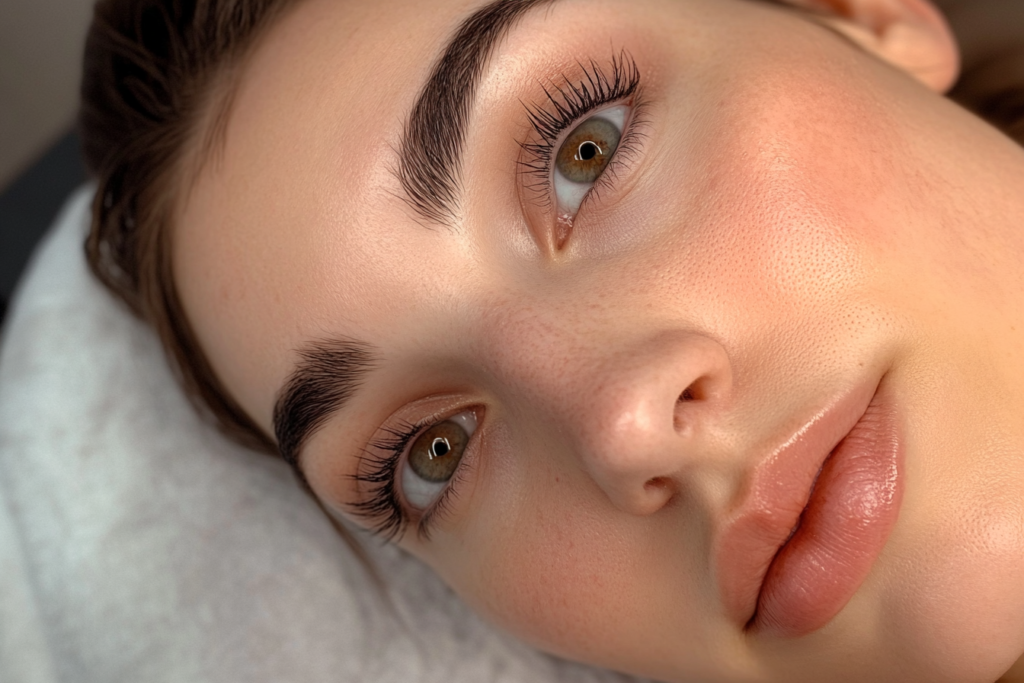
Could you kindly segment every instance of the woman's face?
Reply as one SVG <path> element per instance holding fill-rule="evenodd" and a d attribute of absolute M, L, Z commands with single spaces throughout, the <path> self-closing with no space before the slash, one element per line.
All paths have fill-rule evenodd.
<path fill-rule="evenodd" d="M 431 566 L 480 612 L 534 644 L 572 658 L 670 681 L 992 681 L 1024 653 L 1024 320 L 1019 265 L 1024 238 L 1007 227 L 1024 221 L 1019 197 L 1007 189 L 1024 177 L 1019 149 L 908 77 L 796 13 L 741 0 L 554 0 L 532 3 L 490 47 L 483 27 L 459 45 L 463 68 L 420 96 L 458 24 L 483 6 L 478 0 L 347 2 L 307 0 L 275 26 L 246 64 L 223 133 L 179 212 L 174 239 L 175 276 L 188 314 L 217 373 L 248 413 L 289 448 L 300 445 L 301 466 L 317 496 L 358 524 L 382 530 Z"/>

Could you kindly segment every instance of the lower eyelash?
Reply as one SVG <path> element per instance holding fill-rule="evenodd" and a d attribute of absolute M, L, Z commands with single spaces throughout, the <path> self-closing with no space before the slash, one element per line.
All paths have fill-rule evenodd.
<path fill-rule="evenodd" d="M 632 114 L 611 162 L 592 189 L 591 194 L 618 159 L 620 163 L 634 155 L 640 138 L 637 132 L 638 113 L 642 106 L 637 100 L 640 88 L 640 73 L 630 54 L 623 50 L 617 57 L 613 56 L 610 76 L 592 59 L 587 67 L 579 63 L 583 75 L 576 85 L 563 75 L 564 86 L 552 85 L 543 89 L 549 103 L 543 106 L 525 105 L 528 118 L 539 140 L 535 142 L 519 143 L 527 158 L 519 160 L 520 173 L 536 178 L 524 187 L 537 195 L 544 205 L 550 205 L 551 161 L 556 151 L 555 144 L 564 131 L 600 107 L 621 100 L 634 99 Z"/>
<path fill-rule="evenodd" d="M 640 144 L 647 134 L 643 132 L 643 126 L 647 121 L 645 116 L 646 108 L 642 101 L 634 101 L 632 113 L 614 154 L 604 170 L 594 183 L 581 204 L 581 209 L 588 201 L 599 199 L 601 189 L 606 187 L 616 179 L 618 173 L 627 170 L 636 157 L 640 149 Z"/>
<path fill-rule="evenodd" d="M 442 518 L 456 499 L 462 487 L 461 483 L 467 476 L 472 465 L 472 459 L 465 456 L 470 452 L 471 444 L 440 495 L 427 511 L 426 510 L 417 522 L 417 535 L 423 541 L 429 540 L 431 530 L 436 521 Z"/>

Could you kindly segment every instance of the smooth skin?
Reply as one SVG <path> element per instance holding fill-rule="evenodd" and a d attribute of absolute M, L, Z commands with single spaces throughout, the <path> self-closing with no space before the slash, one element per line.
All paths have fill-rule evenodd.
<path fill-rule="evenodd" d="M 1024 620 L 1024 229 L 1024 150 L 940 95 L 957 78 L 958 50 L 940 13 L 925 0 L 806 0 L 823 14 L 816 22 L 782 8 L 738 0 L 563 0 L 526 16 L 491 57 L 472 112 L 461 175 L 464 195 L 452 226 L 426 225 L 403 200 L 393 172 L 403 123 L 445 39 L 481 2 L 391 0 L 368 3 L 304 0 L 268 33 L 241 73 L 221 147 L 188 178 L 173 233 L 174 272 L 188 315 L 217 373 L 242 406 L 269 432 L 275 398 L 297 362 L 296 349 L 321 338 L 356 338 L 375 346 L 380 360 L 350 404 L 331 418 L 303 449 L 301 464 L 316 494 L 341 515 L 368 492 L 354 481 L 364 449 L 390 425 L 473 410 L 480 424 L 462 461 L 457 493 L 424 539 L 410 529 L 399 543 L 435 569 L 468 603 L 508 631 L 559 655 L 667 681 L 983 682 L 1024 680 Z M 823 628 L 797 639 L 747 633 L 725 614 L 713 566 L 713 548 L 758 464 L 837 393 L 879 378 L 899 413 L 906 448 L 905 495 L 897 524 L 870 573 L 850 602 Z M 630 164 L 580 214 L 561 249 L 550 212 L 523 190 L 516 163 L 529 130 L 522 103 L 543 103 L 541 88 L 590 58 L 603 63 L 626 48 L 641 72 L 647 106 L 642 143 Z M 695 400 L 677 400 L 691 386 Z"/>

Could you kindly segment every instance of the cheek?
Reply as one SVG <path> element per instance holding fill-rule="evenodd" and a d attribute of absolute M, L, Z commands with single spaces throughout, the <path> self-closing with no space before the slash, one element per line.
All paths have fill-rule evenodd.
<path fill-rule="evenodd" d="M 813 301 L 848 290 L 851 278 L 858 272 L 858 260 L 849 231 L 849 217 L 839 214 L 835 203 L 843 195 L 833 188 L 826 173 L 837 171 L 824 163 L 825 168 L 815 168 L 821 161 L 807 141 L 781 137 L 770 139 L 756 136 L 757 131 L 747 131 L 743 137 L 730 141 L 738 149 L 725 157 L 709 175 L 704 218 L 700 223 L 704 241 L 712 246 L 718 268 L 707 277 L 736 277 L 733 287 L 744 292 L 743 299 L 766 298 L 778 304 L 786 300 L 800 302 Z"/>
<path fill-rule="evenodd" d="M 908 550 L 899 551 L 904 560 L 895 568 L 900 577 L 890 588 L 886 622 L 892 632 L 892 642 L 901 642 L 900 655 L 904 661 L 918 660 L 919 670 L 933 672 L 935 681 L 993 680 L 1010 667 L 1024 649 L 1024 573 L 1024 547 L 1019 506 L 996 508 L 998 504 L 990 500 L 958 511 L 963 514 L 950 527 L 919 540 Z"/>
<path fill-rule="evenodd" d="M 598 647 L 621 640 L 623 633 L 614 634 L 611 624 L 630 616 L 637 608 L 637 581 L 643 577 L 644 550 L 636 544 L 627 542 L 617 530 L 614 517 L 593 508 L 594 499 L 584 500 L 580 482 L 571 483 L 568 474 L 542 464 L 531 470 L 511 471 L 502 479 L 521 478 L 521 486 L 508 487 L 519 495 L 479 509 L 481 531 L 470 541 L 478 550 L 472 577 L 462 575 L 455 580 L 479 610 L 506 629 L 531 642 L 564 655 L 594 661 L 605 657 Z"/>
<path fill-rule="evenodd" d="M 754 76 L 722 93 L 715 109 L 703 113 L 694 133 L 699 142 L 690 154 L 679 156 L 680 167 L 668 170 L 662 196 L 672 196 L 668 179 L 686 179 L 678 218 L 689 247 L 688 272 L 693 284 L 740 305 L 794 314 L 816 304 L 849 302 L 851 292 L 865 283 L 873 256 L 887 250 L 893 226 L 905 224 L 898 211 L 903 202 L 893 159 L 895 134 L 886 114 L 871 105 L 869 99 L 804 71 L 795 74 Z"/>
<path fill-rule="evenodd" d="M 1019 487 L 1020 473 L 993 472 L 992 457 L 979 453 L 970 471 L 959 471 L 955 477 L 941 476 L 925 483 L 927 490 L 908 508 L 903 530 L 892 541 L 894 562 L 886 574 L 887 618 L 893 641 L 902 643 L 901 656 L 907 661 L 916 659 L 922 670 L 935 672 L 935 680 L 993 680 L 1009 667 L 1024 650 L 1024 516 Z"/>
<path fill-rule="evenodd" d="M 526 641 L 555 654 L 621 670 L 666 675 L 671 660 L 681 657 L 681 644 L 707 641 L 706 628 L 696 616 L 707 611 L 710 589 L 693 579 L 701 574 L 696 564 L 699 528 L 691 522 L 697 514 L 682 515 L 662 528 L 617 513 L 593 484 L 572 469 L 567 455 L 518 443 L 518 448 L 504 448 L 494 452 L 517 454 L 515 458 L 494 458 L 500 461 L 487 479 L 502 481 L 501 486 L 472 497 L 474 521 L 461 529 L 457 541 L 448 536 L 425 558 L 468 603 L 486 618 Z"/>
<path fill-rule="evenodd" d="M 597 655 L 596 644 L 610 642 L 608 630 L 612 615 L 628 613 L 631 584 L 638 576 L 629 567 L 636 561 L 629 549 L 609 534 L 597 535 L 594 531 L 601 528 L 600 522 L 585 514 L 551 504 L 558 499 L 542 496 L 536 509 L 518 516 L 515 526 L 503 528 L 501 547 L 494 546 L 482 569 L 478 597 L 483 597 L 485 611 L 510 630 L 539 644 L 564 649 L 564 654 L 592 658 Z"/>

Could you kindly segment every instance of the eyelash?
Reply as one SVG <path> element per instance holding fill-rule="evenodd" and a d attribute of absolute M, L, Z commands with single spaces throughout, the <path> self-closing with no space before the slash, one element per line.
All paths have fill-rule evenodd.
<path fill-rule="evenodd" d="M 397 486 L 398 472 L 402 457 L 410 443 L 426 429 L 442 421 L 432 417 L 415 424 L 406 422 L 385 430 L 390 435 L 372 443 L 364 451 L 363 462 L 368 464 L 369 471 L 354 475 L 354 479 L 370 487 L 366 499 L 348 506 L 352 513 L 372 522 L 371 531 L 388 541 L 400 538 L 405 534 L 410 520 L 400 499 Z M 444 513 L 454 496 L 468 464 L 463 459 L 437 499 L 417 520 L 417 534 L 421 539 L 428 540 L 432 520 Z"/>
<path fill-rule="evenodd" d="M 564 86 L 552 85 L 543 89 L 548 102 L 544 105 L 525 105 L 529 122 L 538 138 L 535 142 L 519 143 L 527 158 L 519 160 L 520 173 L 533 179 L 524 186 L 539 198 L 545 207 L 550 206 L 552 163 L 562 133 L 602 106 L 631 99 L 632 113 L 613 157 L 584 200 L 584 205 L 609 180 L 638 152 L 638 144 L 644 136 L 638 127 L 642 122 L 643 105 L 639 70 L 630 54 L 624 51 L 611 60 L 611 77 L 592 59 L 588 66 L 579 65 L 584 74 L 575 85 L 566 77 Z"/>

